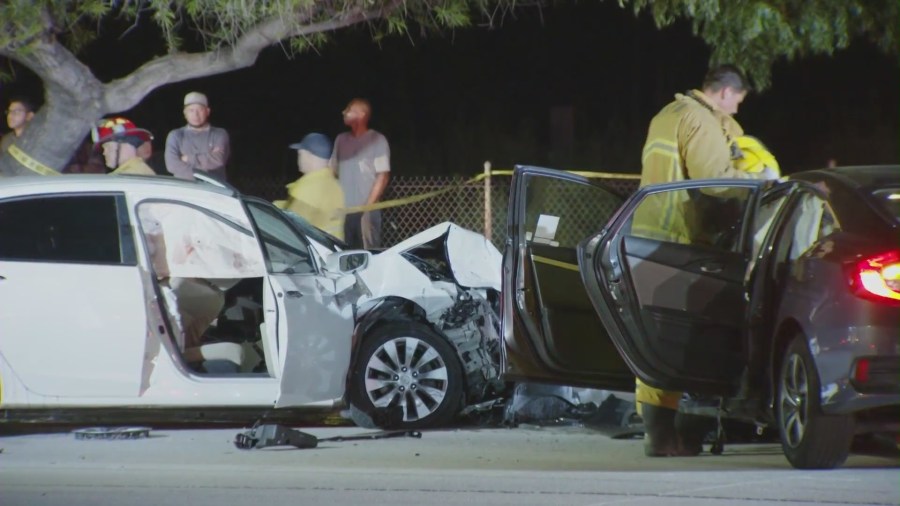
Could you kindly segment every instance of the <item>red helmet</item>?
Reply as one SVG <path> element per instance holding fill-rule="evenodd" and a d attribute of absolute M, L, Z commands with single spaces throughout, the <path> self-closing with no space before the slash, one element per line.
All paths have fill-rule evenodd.
<path fill-rule="evenodd" d="M 114 140 L 118 142 L 127 142 L 137 147 L 146 142 L 152 141 L 153 137 L 151 133 L 147 130 L 136 127 L 134 123 L 127 119 L 122 117 L 115 117 L 100 120 L 91 130 L 91 136 L 96 148 L 106 142 Z"/>

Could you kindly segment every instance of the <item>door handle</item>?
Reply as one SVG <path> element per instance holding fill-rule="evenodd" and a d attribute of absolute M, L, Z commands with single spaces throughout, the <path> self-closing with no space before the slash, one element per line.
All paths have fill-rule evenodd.
<path fill-rule="evenodd" d="M 286 295 L 291 298 L 300 298 L 304 295 L 301 292 L 297 291 L 285 291 Z"/>
<path fill-rule="evenodd" d="M 700 268 L 701 271 L 705 273 L 719 273 L 723 271 L 723 265 L 716 263 L 712 263 L 710 264 L 702 265 Z"/>

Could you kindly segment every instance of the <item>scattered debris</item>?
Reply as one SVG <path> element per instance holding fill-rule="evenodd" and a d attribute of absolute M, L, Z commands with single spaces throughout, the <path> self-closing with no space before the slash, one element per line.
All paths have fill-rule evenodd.
<path fill-rule="evenodd" d="M 252 428 L 236 435 L 234 443 L 237 448 L 246 450 L 251 449 L 259 449 L 272 446 L 293 446 L 299 449 L 317 448 L 319 442 L 340 442 L 362 440 L 369 440 L 400 437 L 422 438 L 422 432 L 412 430 L 382 431 L 324 438 L 319 438 L 314 435 L 278 424 L 256 424 Z"/>
<path fill-rule="evenodd" d="M 93 439 L 119 440 L 149 438 L 151 428 L 147 427 L 90 427 L 92 428 L 77 429 L 73 431 L 75 438 L 80 440 Z"/>

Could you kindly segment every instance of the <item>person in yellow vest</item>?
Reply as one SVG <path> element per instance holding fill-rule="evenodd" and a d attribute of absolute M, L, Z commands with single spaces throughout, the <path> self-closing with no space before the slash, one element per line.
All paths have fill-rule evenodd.
<path fill-rule="evenodd" d="M 702 88 L 675 95 L 675 100 L 663 108 L 651 121 L 642 155 L 641 186 L 691 179 L 719 178 L 774 179 L 779 175 L 772 168 L 763 166 L 756 171 L 742 170 L 735 165 L 741 153 L 736 142 L 743 134 L 742 128 L 733 117 L 749 90 L 749 84 L 740 69 L 731 65 L 721 65 L 711 69 L 704 78 Z M 652 388 L 637 379 L 636 384 L 637 411 L 642 416 L 645 427 L 645 454 L 649 456 L 698 455 L 702 450 L 702 440 L 711 419 L 677 412 L 683 393 Z M 667 192 L 666 198 L 649 199 L 638 208 L 632 224 L 632 232 L 646 237 L 680 243 L 689 243 L 703 233 L 692 211 L 688 192 Z"/>
<path fill-rule="evenodd" d="M 115 117 L 101 120 L 92 130 L 91 134 L 95 150 L 102 150 L 106 165 L 111 170 L 110 174 L 147 175 L 157 175 L 147 164 L 139 154 L 139 149 L 147 143 L 151 143 L 153 136 L 149 131 L 139 128 L 127 118 Z"/>
<path fill-rule="evenodd" d="M 273 202 L 277 207 L 293 212 L 305 219 L 314 226 L 342 240 L 344 239 L 344 193 L 328 163 L 332 156 L 333 145 L 328 137 L 320 133 L 310 133 L 297 143 L 289 146 L 298 152 L 298 168 L 303 175 L 295 181 L 287 185 L 288 199 Z"/>

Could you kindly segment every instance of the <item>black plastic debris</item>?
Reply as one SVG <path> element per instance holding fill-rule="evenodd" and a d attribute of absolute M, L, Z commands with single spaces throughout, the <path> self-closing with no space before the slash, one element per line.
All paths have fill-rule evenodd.
<path fill-rule="evenodd" d="M 117 440 L 129 440 L 134 439 L 149 438 L 151 428 L 147 427 L 90 427 L 92 428 L 77 429 L 73 431 L 75 438 L 81 440 L 94 439 Z"/>
<path fill-rule="evenodd" d="M 237 434 L 233 444 L 239 449 L 247 450 L 252 449 L 259 449 L 272 446 L 293 446 L 299 449 L 317 448 L 319 442 L 337 442 L 380 439 L 398 437 L 405 437 L 422 438 L 421 432 L 412 430 L 381 431 L 323 438 L 319 438 L 311 434 L 277 424 L 257 424 L 246 431 Z"/>

